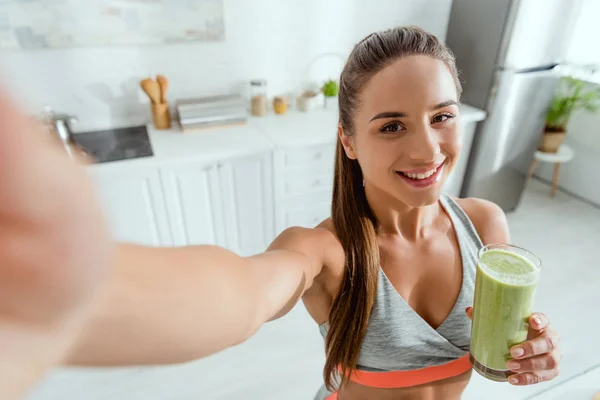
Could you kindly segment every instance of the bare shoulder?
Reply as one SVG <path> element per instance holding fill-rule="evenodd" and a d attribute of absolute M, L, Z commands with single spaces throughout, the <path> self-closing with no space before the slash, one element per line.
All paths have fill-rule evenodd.
<path fill-rule="evenodd" d="M 336 232 L 335 227 L 331 218 L 327 218 L 327 219 L 321 222 L 314 230 L 327 231 L 328 240 L 331 241 L 328 248 L 328 255 L 327 259 L 329 267 L 340 267 L 335 269 L 343 269 L 345 262 L 345 252 Z"/>
<path fill-rule="evenodd" d="M 499 243 L 510 243 L 510 237 L 507 218 L 503 210 L 496 204 L 487 200 L 476 198 L 466 198 L 462 199 L 456 198 L 455 200 L 467 214 L 471 220 L 481 239 L 484 244 Z"/>
<path fill-rule="evenodd" d="M 334 232 L 331 228 L 333 224 L 329 225 L 324 222 L 314 228 L 308 228 L 296 226 L 285 229 L 271 244 L 270 249 L 285 249 L 299 251 L 308 255 L 330 251 L 335 251 L 341 245 Z"/>
<path fill-rule="evenodd" d="M 283 231 L 271 244 L 268 250 L 285 250 L 294 251 L 302 254 L 309 258 L 314 263 L 320 264 L 320 267 L 328 267 L 339 263 L 344 264 L 345 255 L 341 244 L 338 239 L 330 219 L 327 219 L 314 228 L 297 227 L 290 227 Z"/>

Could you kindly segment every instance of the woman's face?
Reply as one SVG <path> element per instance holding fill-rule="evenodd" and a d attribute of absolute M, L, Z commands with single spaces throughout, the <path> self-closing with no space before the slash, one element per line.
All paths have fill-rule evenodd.
<path fill-rule="evenodd" d="M 340 134 L 347 155 L 353 159 L 357 159 L 361 167 L 367 189 L 374 192 L 385 193 L 413 208 L 436 202 L 440 197 L 445 181 L 453 169 L 460 152 L 462 142 L 457 93 L 454 78 L 445 63 L 428 56 L 410 56 L 401 59 L 386 67 L 371 78 L 360 94 L 360 105 L 354 117 L 355 134 L 351 136 Z"/>

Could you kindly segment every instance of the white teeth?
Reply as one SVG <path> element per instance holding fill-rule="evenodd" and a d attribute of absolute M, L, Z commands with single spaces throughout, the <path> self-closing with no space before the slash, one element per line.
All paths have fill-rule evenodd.
<path fill-rule="evenodd" d="M 417 179 L 419 180 L 427 178 L 433 175 L 436 171 L 436 168 L 425 173 L 421 173 L 417 174 L 409 173 L 402 172 L 402 174 L 412 179 Z"/>

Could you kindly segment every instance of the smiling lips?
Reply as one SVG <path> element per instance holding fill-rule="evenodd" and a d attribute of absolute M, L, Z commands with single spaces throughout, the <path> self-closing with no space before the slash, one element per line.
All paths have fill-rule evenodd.
<path fill-rule="evenodd" d="M 438 168 L 434 168 L 433 170 L 427 171 L 423 173 L 418 173 L 400 172 L 402 173 L 406 176 L 412 179 L 417 179 L 421 180 L 429 177 L 435 173 L 437 169 Z"/>
<path fill-rule="evenodd" d="M 445 161 L 433 168 L 429 170 L 424 170 L 396 171 L 397 175 L 405 181 L 413 186 L 420 187 L 427 187 L 436 183 L 441 175 L 441 170 L 442 172 Z"/>

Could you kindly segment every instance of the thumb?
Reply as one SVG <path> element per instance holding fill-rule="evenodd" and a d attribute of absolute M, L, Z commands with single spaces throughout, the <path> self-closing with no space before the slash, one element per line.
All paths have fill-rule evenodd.
<path fill-rule="evenodd" d="M 467 307 L 465 311 L 468 317 L 468 318 L 472 320 L 473 316 L 473 307 L 469 306 L 470 307 Z"/>

